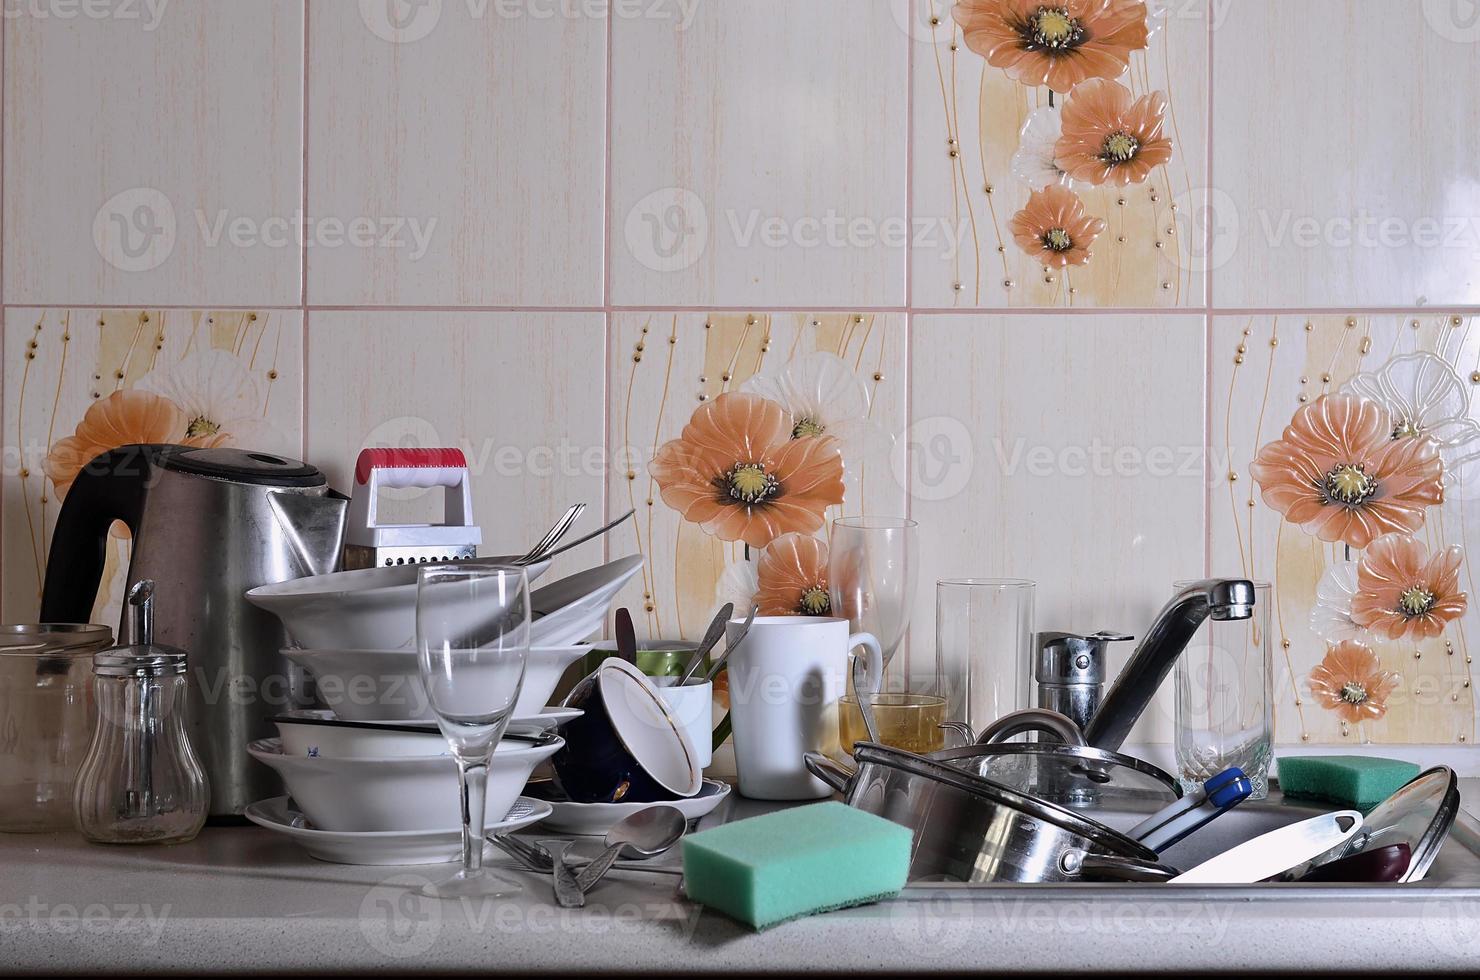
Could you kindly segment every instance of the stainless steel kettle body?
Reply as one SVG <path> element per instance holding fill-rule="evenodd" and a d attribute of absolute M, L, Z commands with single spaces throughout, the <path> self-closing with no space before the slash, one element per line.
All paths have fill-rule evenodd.
<path fill-rule="evenodd" d="M 102 571 L 106 536 L 113 521 L 123 521 L 132 531 L 133 548 L 126 586 L 145 578 L 156 582 L 155 634 L 158 641 L 188 651 L 192 740 L 210 779 L 212 817 L 240 814 L 249 803 L 281 792 L 276 775 L 253 761 L 245 750 L 250 741 L 273 734 L 269 717 L 304 701 L 302 680 L 279 653 L 289 642 L 279 619 L 247 603 L 242 595 L 252 587 L 334 570 L 342 548 L 347 499 L 330 491 L 322 472 L 297 460 L 240 450 L 141 445 L 123 447 L 93 459 L 71 486 L 58 517 L 43 587 L 42 618 L 46 621 L 85 622 L 90 618 Z"/>

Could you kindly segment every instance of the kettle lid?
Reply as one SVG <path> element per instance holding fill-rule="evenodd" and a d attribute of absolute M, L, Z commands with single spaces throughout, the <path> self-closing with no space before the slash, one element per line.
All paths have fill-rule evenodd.
<path fill-rule="evenodd" d="M 316 467 L 295 459 L 264 452 L 232 448 L 188 449 L 166 455 L 159 461 L 162 468 L 175 472 L 252 485 L 287 487 L 316 487 L 326 485 L 327 479 Z"/>

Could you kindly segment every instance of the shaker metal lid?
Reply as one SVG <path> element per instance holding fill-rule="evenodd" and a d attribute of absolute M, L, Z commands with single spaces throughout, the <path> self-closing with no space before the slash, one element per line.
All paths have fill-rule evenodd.
<path fill-rule="evenodd" d="M 94 675 L 112 677 L 156 677 L 182 674 L 186 672 L 186 652 L 177 648 L 155 645 L 116 647 L 96 654 L 93 660 Z"/>

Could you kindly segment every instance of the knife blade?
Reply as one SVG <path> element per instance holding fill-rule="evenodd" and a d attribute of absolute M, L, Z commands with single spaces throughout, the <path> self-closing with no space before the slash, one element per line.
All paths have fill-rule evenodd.
<path fill-rule="evenodd" d="M 1255 883 L 1273 877 L 1304 863 L 1347 841 L 1361 829 L 1364 819 L 1358 810 L 1341 810 L 1317 816 L 1270 831 L 1225 851 L 1172 879 L 1171 884 Z"/>

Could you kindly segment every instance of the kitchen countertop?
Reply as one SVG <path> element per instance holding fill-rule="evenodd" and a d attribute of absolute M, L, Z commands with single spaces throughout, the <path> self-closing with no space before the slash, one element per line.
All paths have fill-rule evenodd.
<path fill-rule="evenodd" d="M 1358 902 L 1296 900 L 1254 900 L 1248 888 L 1232 888 L 1225 901 L 1188 901 L 1149 886 L 1007 886 L 968 898 L 944 898 L 945 890 L 912 890 L 908 899 L 810 917 L 759 934 L 682 899 L 672 876 L 614 871 L 578 911 L 555 907 L 545 879 L 510 870 L 527 885 L 523 896 L 500 903 L 468 904 L 420 899 L 406 888 L 450 873 L 451 868 L 374 868 L 319 863 L 263 829 L 209 826 L 196 841 L 180 846 L 115 848 L 87 844 L 73 834 L 0 836 L 0 971 L 126 973 L 456 971 L 539 973 L 604 972 L 685 973 L 752 971 L 1178 971 L 1224 968 L 1359 972 L 1453 968 L 1472 971 L 1480 951 L 1480 891 L 1451 894 L 1421 885 L 1378 889 Z M 1480 799 L 1480 780 L 1464 780 L 1465 798 Z M 759 804 L 735 799 L 741 814 Z"/>

